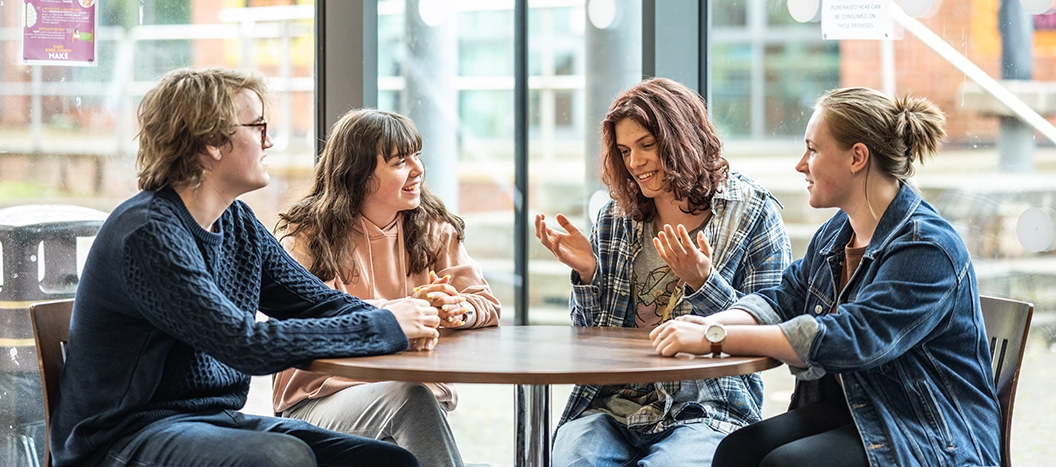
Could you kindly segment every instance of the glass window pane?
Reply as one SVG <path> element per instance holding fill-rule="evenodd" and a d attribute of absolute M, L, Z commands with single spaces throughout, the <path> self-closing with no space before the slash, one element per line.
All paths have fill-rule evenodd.
<path fill-rule="evenodd" d="M 747 21 L 746 2 L 742 1 L 728 1 L 716 2 L 712 5 L 712 10 L 713 24 L 718 25 L 745 26 Z"/>
<path fill-rule="evenodd" d="M 21 45 L 17 34 L 3 35 L 0 109 L 0 191 L 13 194 L 0 198 L 0 204 L 9 205 L 44 202 L 76 204 L 108 211 L 136 191 L 134 159 L 136 125 L 135 108 L 143 94 L 163 73 L 183 66 L 214 66 L 255 69 L 270 78 L 269 129 L 277 146 L 268 151 L 272 162 L 272 183 L 267 189 L 245 195 L 266 225 L 274 225 L 279 195 L 299 181 L 287 179 L 286 167 L 310 167 L 313 161 L 314 72 L 314 8 L 310 1 L 250 1 L 248 7 L 227 7 L 228 3 L 199 0 L 167 0 L 154 2 L 117 1 L 100 3 L 98 22 L 98 62 L 92 67 L 22 65 L 18 60 Z M 2 2 L 4 25 L 18 19 L 22 2 Z M 286 7 L 282 20 L 267 12 Z"/>
<path fill-rule="evenodd" d="M 314 159 L 314 10 L 312 0 L 259 0 L 237 1 L 193 0 L 109 0 L 97 2 L 97 23 L 92 35 L 98 47 L 96 66 L 78 67 L 21 64 L 22 8 L 31 2 L 0 0 L 0 207 L 64 203 L 108 212 L 138 191 L 136 176 L 137 129 L 136 108 L 143 95 L 163 74 L 181 67 L 219 67 L 256 70 L 267 78 L 270 95 L 266 117 L 274 146 L 268 150 L 271 185 L 243 196 L 265 226 L 273 226 L 287 196 L 297 196 L 306 187 Z M 270 382 L 265 378 L 254 381 L 247 412 L 270 414 Z M 0 447 L 0 458 L 7 459 L 7 449 L 16 447 L 18 438 L 4 430 L 12 428 L 5 422 L 0 437 L 17 441 Z M 19 402 L 4 387 L 0 413 L 14 413 L 5 401 Z M 91 238 L 77 243 L 78 259 L 89 248 Z M 45 447 L 42 428 L 34 441 L 38 451 Z M 0 247 L 0 255 L 17 253 L 14 249 Z M 22 409 L 29 405 L 29 399 L 22 399 Z M 8 269 L 0 275 L 16 273 Z"/>
<path fill-rule="evenodd" d="M 833 212 L 810 208 L 794 165 L 804 151 L 803 132 L 815 98 L 835 87 L 866 86 L 897 96 L 909 94 L 928 98 L 946 112 L 948 138 L 938 155 L 918 167 L 912 182 L 959 233 L 972 255 L 980 293 L 1033 302 L 1036 307 L 1016 400 L 1012 448 L 1015 465 L 1044 465 L 1056 452 L 1050 440 L 1056 397 L 1048 390 L 1056 343 L 1056 300 L 1050 291 L 1056 280 L 1056 243 L 1044 238 L 1042 251 L 1033 251 L 1019 238 L 1021 218 L 1038 208 L 1051 214 L 1056 206 L 1056 132 L 1051 123 L 1056 110 L 1049 102 L 1056 93 L 1056 69 L 1050 65 L 1056 57 L 1053 11 L 1032 17 L 1018 2 L 929 2 L 932 8 L 918 19 L 895 15 L 894 40 L 822 41 L 820 23 L 797 24 L 788 14 L 786 0 L 769 0 L 764 2 L 732 1 L 714 6 L 712 58 L 713 113 L 726 138 L 726 154 L 732 164 L 770 188 L 784 205 L 783 217 L 793 242 L 794 257 L 801 257 L 812 234 Z M 791 381 L 765 371 L 767 394 L 765 409 L 767 415 L 783 412 Z M 1020 102 L 1032 111 L 1017 115 L 1008 110 Z M 999 4 L 1008 8 L 1012 17 L 998 21 Z M 1005 88 L 1013 98 L 1006 97 L 995 85 Z M 1046 220 L 1038 231 L 1053 228 Z M 1012 52 L 1003 57 L 1002 43 Z M 1041 119 L 1023 116 L 1035 112 Z M 744 11 L 743 19 L 731 13 Z"/>
<path fill-rule="evenodd" d="M 459 12 L 458 42 L 459 72 L 461 76 L 495 76 L 512 77 L 513 73 L 513 11 L 508 8 L 478 10 L 464 10 Z"/>
<path fill-rule="evenodd" d="M 714 122 L 723 135 L 731 136 L 735 135 L 742 136 L 750 135 L 751 123 L 750 105 L 751 47 L 746 44 L 715 44 L 710 51 L 716 59 L 712 61 L 712 98 L 710 109 Z"/>
<path fill-rule="evenodd" d="M 839 59 L 837 43 L 804 44 L 800 43 L 786 43 L 784 44 L 768 44 L 764 49 L 764 59 L 766 74 L 766 133 L 768 137 L 801 137 L 810 115 L 802 110 L 812 105 L 815 98 L 825 91 L 839 86 Z"/>
<path fill-rule="evenodd" d="M 379 25 L 379 46 L 407 52 L 378 53 L 394 65 L 379 61 L 379 68 L 397 71 L 379 78 L 380 105 L 410 115 L 422 130 L 426 148 L 436 145 L 427 128 L 439 121 L 450 121 L 458 134 L 446 156 L 427 160 L 427 183 L 433 191 L 449 190 L 444 202 L 467 222 L 465 245 L 471 256 L 481 265 L 492 288 L 503 305 L 503 325 L 511 324 L 515 315 L 513 270 L 514 182 L 514 73 L 513 2 L 453 2 L 456 20 L 430 29 L 408 16 L 417 11 L 416 0 L 379 1 Z M 621 29 L 597 30 L 589 25 L 583 0 L 550 0 L 528 3 L 528 101 L 529 212 L 562 213 L 587 230 L 586 197 L 598 185 L 596 168 L 587 170 L 597 159 L 598 123 L 616 92 L 642 78 L 640 63 L 626 71 L 616 59 L 627 54 L 640 55 L 640 36 Z M 529 233 L 529 320 L 535 324 L 569 324 L 568 301 L 570 289 L 568 268 L 554 259 Z M 462 406 L 448 418 L 457 434 L 460 427 L 477 430 L 485 424 L 499 423 L 496 432 L 512 433 L 512 399 L 498 397 L 494 394 L 507 388 L 482 389 L 463 385 L 459 391 L 488 391 L 484 399 L 476 398 L 475 407 Z M 512 437 L 497 436 L 480 443 L 460 436 L 459 445 L 467 462 L 486 462 L 493 465 L 508 465 L 513 455 Z M 427 38 L 447 44 L 442 52 L 458 65 L 450 69 L 417 54 L 413 38 Z M 596 41 L 600 55 L 611 58 L 587 66 L 586 43 Z M 625 29 L 641 21 L 639 11 L 620 12 Z M 449 106 L 409 105 L 437 99 L 455 93 Z M 502 417 L 483 416 L 478 410 L 498 410 Z M 589 102 L 590 88 L 603 97 Z M 429 76 L 432 80 L 416 79 L 417 75 Z M 450 176 L 436 175 L 443 168 Z"/>

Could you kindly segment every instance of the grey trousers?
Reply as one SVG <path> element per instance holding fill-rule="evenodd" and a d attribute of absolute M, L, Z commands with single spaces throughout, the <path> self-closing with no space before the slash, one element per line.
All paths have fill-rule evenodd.
<path fill-rule="evenodd" d="M 413 453 L 423 467 L 463 467 L 463 462 L 450 427 L 446 419 L 446 412 L 428 387 L 420 383 L 396 382 L 381 382 L 353 386 L 321 399 L 305 400 L 284 412 L 282 416 L 300 419 L 326 429 L 395 443 Z"/>

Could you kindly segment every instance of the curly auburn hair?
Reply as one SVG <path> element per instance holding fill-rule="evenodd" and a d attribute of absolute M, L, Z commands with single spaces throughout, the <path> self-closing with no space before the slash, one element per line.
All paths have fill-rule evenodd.
<path fill-rule="evenodd" d="M 722 144 L 708 116 L 704 100 L 698 93 L 679 83 L 665 78 L 650 78 L 632 87 L 615 99 L 601 125 L 602 139 L 601 167 L 602 179 L 619 208 L 636 221 L 651 220 L 656 210 L 653 200 L 645 197 L 636 181 L 626 168 L 623 157 L 616 143 L 615 127 L 618 122 L 629 118 L 641 125 L 656 139 L 658 156 L 664 172 L 664 188 L 672 193 L 676 200 L 689 200 L 687 213 L 696 214 L 709 210 L 714 195 L 722 190 L 729 173 L 729 164 L 721 155 Z"/>

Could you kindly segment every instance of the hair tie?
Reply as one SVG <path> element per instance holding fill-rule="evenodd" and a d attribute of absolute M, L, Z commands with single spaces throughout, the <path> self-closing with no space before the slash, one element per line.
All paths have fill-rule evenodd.
<path fill-rule="evenodd" d="M 903 141 L 905 145 L 905 155 L 908 164 L 912 164 L 912 149 L 911 126 L 910 124 L 911 120 L 911 112 L 909 108 L 905 108 L 900 112 L 903 114 L 904 122 L 902 136 Z"/>

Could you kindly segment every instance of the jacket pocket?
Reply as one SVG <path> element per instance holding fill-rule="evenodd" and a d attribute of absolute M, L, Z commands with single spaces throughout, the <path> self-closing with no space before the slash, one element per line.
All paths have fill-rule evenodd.
<path fill-rule="evenodd" d="M 926 425 L 941 442 L 942 448 L 948 450 L 956 450 L 956 444 L 954 440 L 948 424 L 942 412 L 941 407 L 929 380 L 925 378 L 921 378 L 916 380 L 917 391 L 921 398 L 922 416 Z"/>

